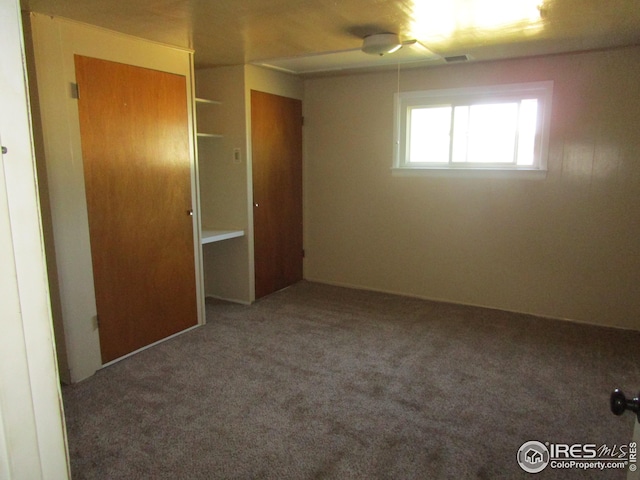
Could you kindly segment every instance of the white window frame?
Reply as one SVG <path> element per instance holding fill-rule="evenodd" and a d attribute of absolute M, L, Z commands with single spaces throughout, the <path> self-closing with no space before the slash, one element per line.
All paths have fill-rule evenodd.
<path fill-rule="evenodd" d="M 534 82 L 449 89 L 440 89 L 421 91 L 399 92 L 394 95 L 394 155 L 392 171 L 394 175 L 469 176 L 486 176 L 490 177 L 511 176 L 531 176 L 546 177 L 553 87 L 553 81 Z M 538 109 L 536 135 L 534 145 L 534 165 L 521 166 L 512 164 L 463 164 L 445 163 L 408 162 L 409 122 L 411 108 L 426 107 L 472 105 L 524 100 L 534 98 L 538 100 Z"/>

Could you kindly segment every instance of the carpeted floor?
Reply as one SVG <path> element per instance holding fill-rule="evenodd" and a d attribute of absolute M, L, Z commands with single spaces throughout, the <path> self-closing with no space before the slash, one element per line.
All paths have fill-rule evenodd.
<path fill-rule="evenodd" d="M 63 389 L 73 478 L 80 479 L 350 479 L 529 478 L 516 462 L 517 450 L 526 441 L 620 445 L 631 441 L 634 416 L 616 417 L 609 412 L 609 395 L 614 386 L 634 394 L 640 387 L 640 333 L 579 325 L 515 314 L 302 282 L 248 306 L 209 301 L 206 308 L 208 324 L 102 370 L 88 380 Z M 625 478 L 625 471 L 546 470 L 537 478 Z"/>

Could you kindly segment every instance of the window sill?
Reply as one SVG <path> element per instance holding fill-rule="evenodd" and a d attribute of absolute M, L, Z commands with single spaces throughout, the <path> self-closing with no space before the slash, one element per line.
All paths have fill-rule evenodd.
<path fill-rule="evenodd" d="M 427 167 L 392 167 L 392 176 L 405 177 L 431 177 L 454 178 L 516 178 L 537 179 L 541 180 L 546 179 L 547 170 L 535 169 L 517 169 L 479 168 L 475 169 L 469 168 L 449 168 Z"/>

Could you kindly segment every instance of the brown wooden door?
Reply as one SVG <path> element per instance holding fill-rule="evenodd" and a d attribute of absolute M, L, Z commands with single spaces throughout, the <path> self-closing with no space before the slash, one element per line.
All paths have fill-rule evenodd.
<path fill-rule="evenodd" d="M 290 285 L 302 279 L 303 272 L 302 257 L 303 242 L 302 233 L 302 105 L 300 100 L 260 92 L 251 91 L 252 150 L 254 213 L 255 289 L 256 299 Z"/>
<path fill-rule="evenodd" d="M 186 80 L 183 76 L 76 55 L 75 61 L 79 95 L 79 113 L 88 215 L 102 359 L 105 363 L 197 324 L 197 309 L 191 203 L 191 181 Z"/>

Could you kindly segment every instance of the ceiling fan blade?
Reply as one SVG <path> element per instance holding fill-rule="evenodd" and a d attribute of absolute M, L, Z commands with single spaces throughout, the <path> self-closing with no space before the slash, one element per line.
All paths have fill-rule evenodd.
<path fill-rule="evenodd" d="M 359 48 L 318 53 L 309 55 L 252 62 L 257 65 L 295 74 L 311 73 L 384 66 L 386 65 L 415 64 L 435 62 L 443 62 L 442 57 L 429 50 L 417 41 L 411 41 L 395 53 L 383 56 L 374 56 L 366 54 Z"/>

